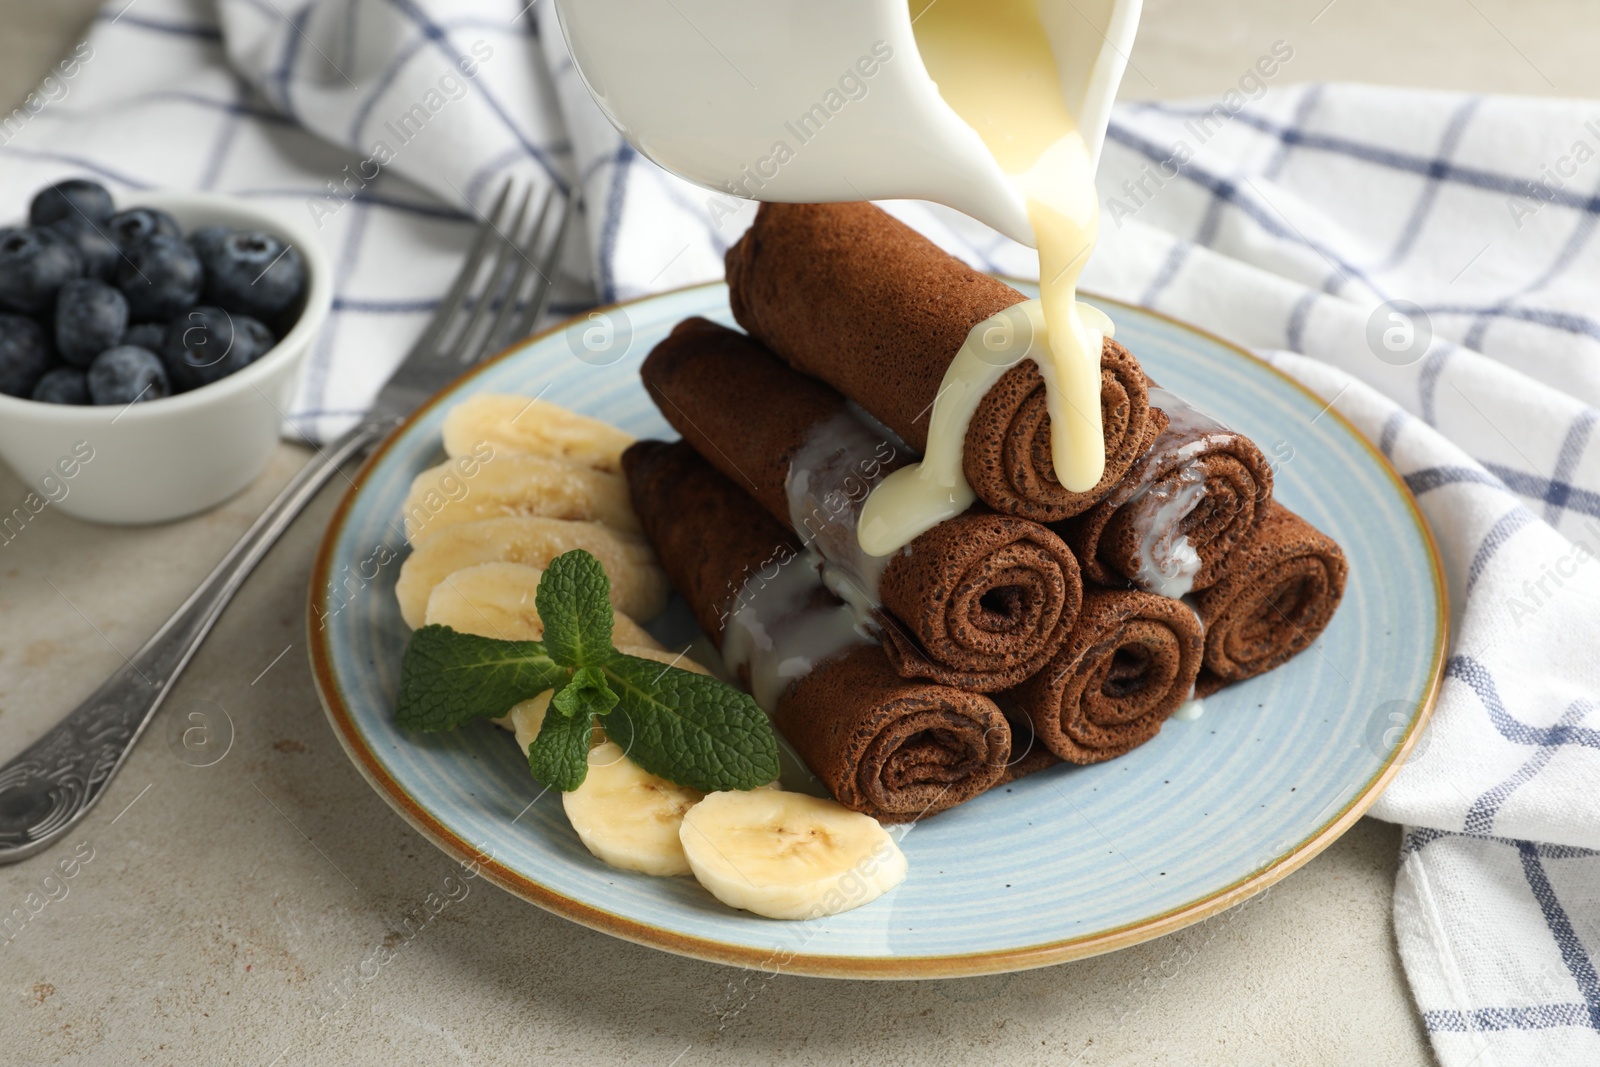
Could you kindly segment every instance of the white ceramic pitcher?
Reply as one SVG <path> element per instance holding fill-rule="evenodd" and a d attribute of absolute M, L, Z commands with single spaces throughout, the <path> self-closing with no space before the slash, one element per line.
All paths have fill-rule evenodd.
<path fill-rule="evenodd" d="M 919 55 L 907 0 L 555 0 L 560 24 L 579 72 L 603 111 L 634 148 L 669 171 L 705 187 L 751 199 L 789 203 L 921 198 L 953 207 L 1030 246 L 1035 242 L 1022 199 L 977 135 L 941 98 Z M 1141 0 L 1039 0 L 1039 14 L 1056 58 L 1064 97 L 1096 161 L 1137 25 Z"/>

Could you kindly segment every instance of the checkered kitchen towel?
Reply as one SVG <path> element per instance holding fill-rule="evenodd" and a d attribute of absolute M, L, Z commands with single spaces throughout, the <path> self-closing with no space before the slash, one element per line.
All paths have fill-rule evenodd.
<path fill-rule="evenodd" d="M 1253 348 L 1318 392 L 1373 439 L 1404 474 L 1439 539 L 1449 575 L 1455 641 L 1431 729 L 1373 814 L 1406 825 L 1394 919 L 1404 965 L 1436 1050 L 1446 1067 L 1600 1064 L 1600 466 L 1595 407 L 1600 401 L 1600 105 L 1339 86 L 1293 86 L 1293 44 L 1278 43 L 1230 94 L 1193 104 L 1126 105 L 1116 114 L 1101 172 L 1105 232 L 1086 285 L 1179 316 Z M 113 0 L 84 44 L 0 130 L 0 198 L 10 204 L 57 177 L 90 171 L 121 192 L 151 186 L 215 187 L 316 220 L 339 269 L 335 310 L 290 414 L 295 431 L 326 438 L 359 412 L 432 310 L 470 233 L 469 207 L 481 207 L 507 173 L 585 196 L 585 242 L 570 242 L 555 312 L 720 276 L 722 252 L 749 220 L 749 207 L 673 180 L 626 148 L 592 104 L 567 57 L 548 1 L 525 9 L 519 0 Z M 889 208 L 978 266 L 1019 275 L 1033 269 L 1033 254 L 944 209 L 900 203 Z M 1373 710 L 1376 737 L 1387 729 L 1382 706 Z"/>
<path fill-rule="evenodd" d="M 1130 107 L 1119 113 L 1102 176 L 1113 222 L 1090 283 L 1197 323 L 1254 348 L 1329 400 L 1389 455 L 1416 496 L 1439 541 L 1449 578 L 1453 634 L 1446 679 L 1430 730 L 1372 814 L 1407 825 L 1395 900 L 1396 935 L 1414 995 L 1444 1065 L 1600 1065 L 1600 499 L 1600 441 L 1592 440 L 1600 394 L 1600 197 L 1600 104 L 1470 97 L 1353 87 L 1270 88 L 1226 122 L 1206 104 Z"/>

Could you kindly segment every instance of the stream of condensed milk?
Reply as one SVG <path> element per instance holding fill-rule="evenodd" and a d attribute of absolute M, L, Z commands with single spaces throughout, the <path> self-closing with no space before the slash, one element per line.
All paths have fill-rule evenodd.
<path fill-rule="evenodd" d="M 910 0 L 918 50 L 943 99 L 973 128 L 1024 199 L 1039 251 L 1040 298 L 1004 311 L 974 327 L 944 377 L 930 417 L 928 445 L 922 463 L 897 471 L 878 488 L 863 509 L 858 535 L 863 550 L 876 556 L 891 553 L 934 525 L 965 510 L 975 500 L 961 465 L 967 426 L 981 399 L 1007 369 L 1023 358 L 1033 358 L 1046 385 L 1055 477 L 1068 491 L 1085 492 L 1100 482 L 1105 461 L 1100 399 L 1102 342 L 1112 329 L 1104 314 L 1077 301 L 1077 284 L 1098 235 L 1099 212 L 1090 151 L 1063 99 L 1056 60 L 1033 0 Z"/>

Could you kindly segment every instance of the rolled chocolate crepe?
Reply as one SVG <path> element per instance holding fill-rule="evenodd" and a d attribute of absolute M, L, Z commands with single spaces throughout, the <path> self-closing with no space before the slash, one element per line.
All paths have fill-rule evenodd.
<path fill-rule="evenodd" d="M 1342 597 L 1349 567 L 1338 545 L 1292 511 L 1273 501 L 1246 541 L 1236 549 L 1222 578 L 1196 599 L 1196 608 L 1205 626 L 1204 664 L 1195 690 L 1203 697 L 1230 683 L 1247 679 L 1278 667 L 1311 644 L 1328 625 Z"/>
<path fill-rule="evenodd" d="M 1059 764 L 1063 762 L 1033 736 L 1025 721 L 1012 720 L 1012 752 L 1009 762 L 996 787 L 1007 785 L 1036 772 Z"/>
<path fill-rule="evenodd" d="M 1038 742 L 1061 760 L 1088 765 L 1118 757 L 1156 736 L 1165 720 L 1189 697 L 1201 667 L 1203 641 L 1201 622 L 1185 602 L 1136 590 L 1090 589 L 1086 591 L 1083 609 L 1066 645 L 1041 673 L 1000 699 L 1013 715 L 1024 715 Z"/>
<path fill-rule="evenodd" d="M 929 415 L 945 374 L 973 326 L 1026 297 L 1008 285 L 973 270 L 879 208 L 867 203 L 762 204 L 751 229 L 726 254 L 726 274 L 737 323 L 796 369 L 827 382 L 887 426 L 919 453 L 926 451 Z M 1086 492 L 1069 492 L 1054 477 L 1044 382 L 1031 359 L 1008 369 L 981 401 L 968 427 L 963 472 L 980 500 L 996 511 L 1047 523 L 1081 513 L 1113 488 L 1158 432 L 1162 423 L 1147 402 L 1145 375 L 1128 350 L 1108 339 L 1102 350 L 1102 402 L 1106 463 L 1101 482 Z"/>
<path fill-rule="evenodd" d="M 772 710 L 775 726 L 841 803 L 887 822 L 906 822 L 947 809 L 986 790 L 1004 774 L 1010 751 L 1011 727 L 991 699 L 952 687 L 903 679 L 896 674 L 879 645 L 859 639 L 815 660 L 808 671 L 782 688 Z M 686 443 L 645 442 L 632 445 L 622 457 L 636 512 L 669 577 L 709 636 L 722 648 L 741 609 L 751 607 L 770 636 L 782 646 L 784 626 L 798 617 L 762 612 L 764 606 L 784 603 L 780 591 L 784 569 L 811 566 L 793 535 L 731 481 L 708 464 Z M 849 610 L 819 587 L 811 610 L 845 612 Z"/>
<path fill-rule="evenodd" d="M 1055 527 L 1079 555 L 1085 580 L 1108 586 L 1131 585 L 1172 598 L 1207 589 L 1223 575 L 1229 555 L 1255 525 L 1272 492 L 1271 466 L 1254 443 L 1162 388 L 1151 386 L 1150 400 L 1168 416 L 1167 426 L 1114 490 L 1087 512 Z"/>
<path fill-rule="evenodd" d="M 1041 524 L 977 509 L 939 524 L 890 557 L 865 557 L 855 536 L 859 508 L 876 482 L 909 459 L 902 447 L 855 416 L 840 393 L 788 366 L 748 336 L 699 318 L 680 324 L 645 360 L 640 374 L 667 419 L 698 452 L 838 568 L 829 574 L 848 600 L 878 600 L 885 649 L 898 674 L 989 693 L 1008 688 L 1037 672 L 1065 641 L 1082 597 L 1078 563 L 1064 542 Z"/>

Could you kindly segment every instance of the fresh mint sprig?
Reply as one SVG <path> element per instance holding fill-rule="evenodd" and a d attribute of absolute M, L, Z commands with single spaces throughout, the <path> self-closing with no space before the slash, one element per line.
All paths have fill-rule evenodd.
<path fill-rule="evenodd" d="M 635 763 L 656 776 L 704 792 L 751 789 L 775 780 L 779 770 L 776 740 L 767 717 L 750 696 L 714 678 L 619 652 L 613 647 L 609 580 L 596 557 L 578 549 L 552 561 L 540 582 L 535 602 L 545 628 L 543 641 L 511 642 L 464 634 L 442 626 L 426 626 L 413 633 L 403 661 L 397 720 L 402 727 L 432 731 L 456 728 L 476 719 L 502 716 L 514 705 L 548 690 L 554 691 L 538 736 L 529 746 L 530 769 L 543 783 L 566 792 L 577 788 L 586 776 L 590 736 L 595 719 Z"/>

